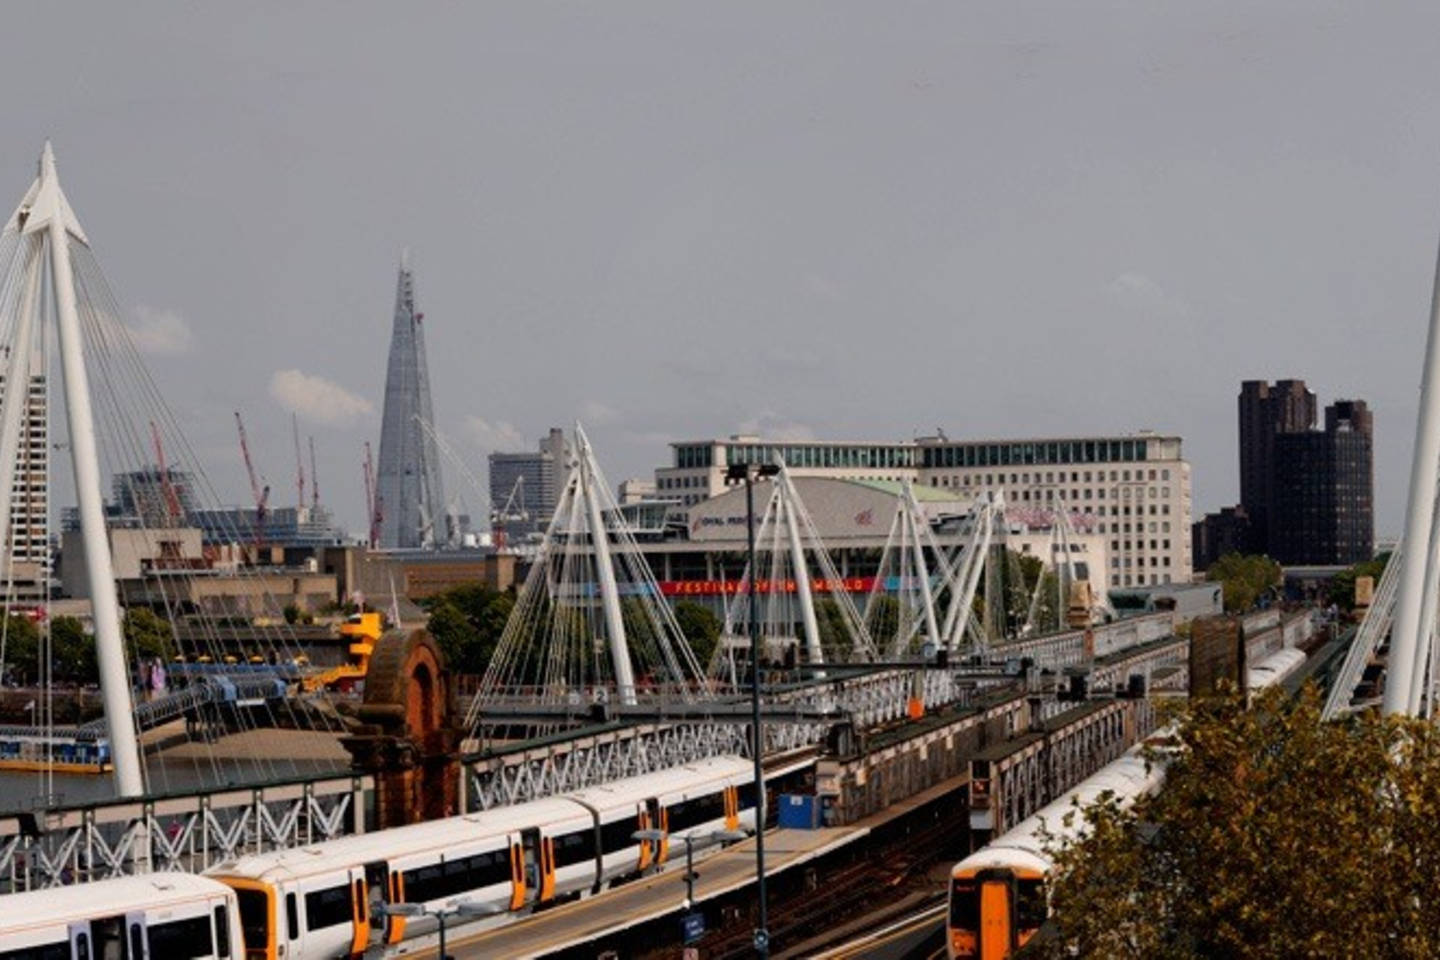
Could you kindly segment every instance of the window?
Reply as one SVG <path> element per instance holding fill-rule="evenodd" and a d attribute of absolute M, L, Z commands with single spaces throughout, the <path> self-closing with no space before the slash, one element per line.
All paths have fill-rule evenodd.
<path fill-rule="evenodd" d="M 1021 932 L 1035 929 L 1043 925 L 1049 913 L 1043 879 L 1020 879 L 1017 883 L 1016 924 Z"/>
<path fill-rule="evenodd" d="M 350 887 L 348 883 L 341 886 L 305 893 L 306 929 L 312 931 L 351 922 L 353 918 L 351 904 Z"/>
<path fill-rule="evenodd" d="M 286 900 L 288 940 L 294 941 L 299 939 L 300 932 L 296 893 L 287 893 Z"/>
<path fill-rule="evenodd" d="M 230 936 L 228 926 L 228 912 L 224 906 L 218 906 L 213 910 L 216 942 L 216 953 L 218 958 L 227 958 L 231 956 L 230 943 Z"/>
<path fill-rule="evenodd" d="M 639 829 L 638 816 L 629 816 L 601 825 L 601 848 L 604 853 L 609 853 L 638 845 L 638 841 L 634 840 L 632 834 Z"/>
<path fill-rule="evenodd" d="M 150 926 L 148 930 L 149 956 L 171 960 L 189 960 L 193 958 L 211 956 L 215 953 L 210 918 L 208 914 Z"/>
<path fill-rule="evenodd" d="M 269 901 L 265 893 L 257 890 L 236 890 L 243 936 L 247 951 L 266 951 L 268 947 L 268 934 L 270 926 Z"/>
<path fill-rule="evenodd" d="M 8 951 L 0 951 L 0 960 L 72 960 L 69 941 L 61 942 L 29 947 Z M 83 933 L 77 939 L 77 948 L 82 951 L 76 954 L 85 960 L 89 959 L 88 941 Z"/>
<path fill-rule="evenodd" d="M 468 856 L 462 856 L 406 871 L 402 875 L 406 899 L 410 902 L 427 902 L 453 896 L 496 884 L 509 883 L 512 879 L 508 849 L 498 849 Z"/>
<path fill-rule="evenodd" d="M 596 843 L 594 828 L 587 828 L 575 832 L 553 837 L 556 868 L 594 860 L 596 855 Z"/>
<path fill-rule="evenodd" d="M 978 934 L 980 923 L 980 896 L 978 884 L 972 879 L 956 879 L 953 884 L 950 905 L 950 926 Z"/>
<path fill-rule="evenodd" d="M 667 807 L 668 813 L 668 829 L 672 832 L 678 832 L 705 823 L 725 818 L 725 807 L 723 791 L 707 796 L 690 799 Z"/>

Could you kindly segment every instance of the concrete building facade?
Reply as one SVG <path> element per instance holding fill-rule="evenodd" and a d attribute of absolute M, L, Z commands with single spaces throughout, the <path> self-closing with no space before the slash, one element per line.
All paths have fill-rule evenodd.
<path fill-rule="evenodd" d="M 1179 437 L 1143 432 L 1124 435 L 1023 440 L 951 441 L 941 436 L 890 444 L 767 441 L 748 436 L 672 443 L 672 465 L 655 470 L 658 496 L 679 498 L 682 515 L 702 502 L 725 491 L 724 471 L 731 462 L 773 462 L 782 457 L 795 476 L 913 483 L 950 492 L 959 503 L 967 504 L 982 491 L 1003 494 L 1009 514 L 1018 522 L 1036 526 L 1048 523 L 1050 513 L 1065 506 L 1077 528 L 1107 538 L 1107 586 L 1120 587 L 1186 582 L 1192 577 L 1191 472 Z"/>
<path fill-rule="evenodd" d="M 562 429 L 552 427 L 547 436 L 540 441 L 533 452 L 497 452 L 489 455 L 489 488 L 493 514 L 493 529 L 510 542 L 520 542 L 545 530 L 555 509 L 563 485 L 567 477 L 571 458 L 569 445 Z"/>

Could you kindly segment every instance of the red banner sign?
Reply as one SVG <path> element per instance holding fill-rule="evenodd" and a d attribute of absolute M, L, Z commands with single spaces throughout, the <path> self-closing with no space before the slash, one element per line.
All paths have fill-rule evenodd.
<path fill-rule="evenodd" d="M 665 596 L 706 595 L 730 595 L 742 593 L 743 581 L 693 580 L 678 581 L 659 581 L 660 592 Z M 849 577 L 832 580 L 825 578 L 812 578 L 811 591 L 818 593 L 842 592 L 857 593 L 868 593 L 875 585 L 875 577 Z M 756 581 L 757 594 L 796 592 L 796 581 L 792 579 Z"/>

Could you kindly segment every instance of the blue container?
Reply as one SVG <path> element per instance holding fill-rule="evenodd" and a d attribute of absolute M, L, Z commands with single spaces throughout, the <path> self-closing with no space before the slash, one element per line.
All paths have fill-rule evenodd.
<path fill-rule="evenodd" d="M 782 794 L 779 798 L 779 826 L 783 828 L 811 830 L 820 828 L 820 805 L 814 795 Z"/>

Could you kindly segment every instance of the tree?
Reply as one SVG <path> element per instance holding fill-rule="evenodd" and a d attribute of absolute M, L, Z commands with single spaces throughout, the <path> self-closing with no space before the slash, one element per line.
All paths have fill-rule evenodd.
<path fill-rule="evenodd" d="M 682 600 L 675 605 L 674 614 L 678 625 L 702 669 L 708 666 L 718 645 L 723 626 L 719 617 L 707 607 L 692 600 Z"/>
<path fill-rule="evenodd" d="M 1212 565 L 1207 572 L 1207 580 L 1221 582 L 1223 586 L 1224 606 L 1227 613 L 1241 613 L 1251 610 L 1262 595 L 1281 584 L 1283 575 L 1279 564 L 1267 556 L 1230 553 L 1223 556 Z"/>
<path fill-rule="evenodd" d="M 39 663 L 40 635 L 37 626 L 28 616 L 10 614 L 5 617 L 4 630 L 4 655 L 0 659 L 0 676 L 7 676 L 21 684 L 33 683 L 39 676 Z"/>
<path fill-rule="evenodd" d="M 171 623 L 154 613 L 150 608 L 134 607 L 127 610 L 123 623 L 123 629 L 127 648 L 131 656 L 143 659 L 155 659 L 168 660 L 175 655 L 174 633 Z"/>
<path fill-rule="evenodd" d="M 1434 882 L 1440 859 L 1440 729 L 1428 721 L 1368 715 L 1322 724 L 1320 696 L 1310 687 L 1292 704 L 1272 690 L 1250 711 L 1234 696 L 1193 701 L 1179 728 L 1183 747 L 1169 764 L 1164 790 L 1123 812 L 1110 802 L 1087 809 L 1088 836 L 1057 847 L 1051 886 L 1051 930 L 1035 950 L 1040 955 L 1136 958 L 1264 957 L 1431 957 L 1440 955 L 1440 894 Z"/>
<path fill-rule="evenodd" d="M 477 583 L 459 586 L 435 595 L 426 601 L 430 614 L 427 627 L 454 670 L 465 673 L 483 673 L 497 647 L 515 604 L 515 597 L 512 591 L 499 592 Z"/>
<path fill-rule="evenodd" d="M 60 680 L 82 684 L 99 682 L 99 669 L 94 637 L 85 633 L 82 622 L 75 617 L 61 616 L 50 619 L 51 660 L 53 675 Z"/>
<path fill-rule="evenodd" d="M 1331 580 L 1329 593 L 1331 601 L 1343 610 L 1350 611 L 1355 607 L 1355 586 L 1357 578 L 1368 575 L 1373 578 L 1373 585 L 1378 587 L 1379 581 L 1391 558 L 1391 553 L 1387 551 L 1370 560 L 1358 563 L 1337 573 Z"/>

